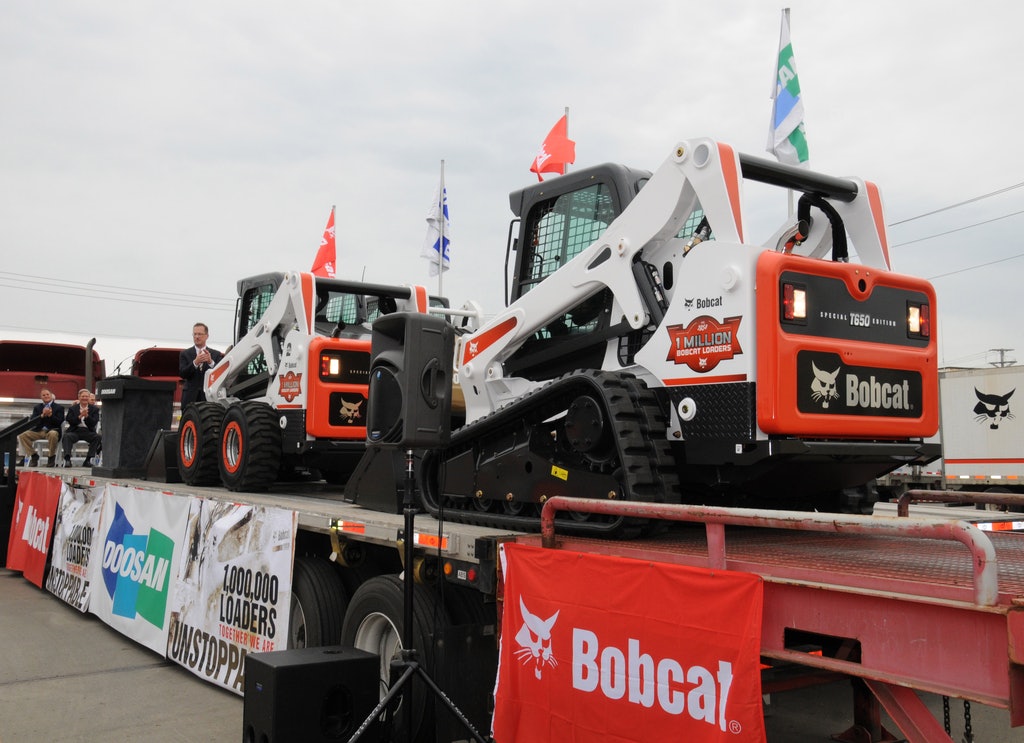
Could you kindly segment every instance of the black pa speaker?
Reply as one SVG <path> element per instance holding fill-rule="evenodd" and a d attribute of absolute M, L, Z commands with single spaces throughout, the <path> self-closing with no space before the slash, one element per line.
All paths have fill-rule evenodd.
<path fill-rule="evenodd" d="M 171 483 L 181 483 L 182 479 L 178 468 L 177 449 L 179 441 L 177 431 L 161 429 L 155 434 L 145 461 L 145 474 L 143 479 Z"/>
<path fill-rule="evenodd" d="M 247 654 L 245 662 L 243 721 L 243 743 L 335 743 L 348 740 L 372 712 L 380 699 L 380 661 L 378 655 L 349 647 L 335 646 Z M 380 729 L 376 719 L 367 732 L 373 734 Z M 363 740 L 372 741 L 377 738 L 368 736 Z"/>
<path fill-rule="evenodd" d="M 454 348 L 454 328 L 444 319 L 419 313 L 401 312 L 382 316 L 373 323 L 367 419 L 367 442 L 372 445 L 388 445 L 412 448 L 438 448 L 447 445 L 450 435 L 451 392 Z"/>

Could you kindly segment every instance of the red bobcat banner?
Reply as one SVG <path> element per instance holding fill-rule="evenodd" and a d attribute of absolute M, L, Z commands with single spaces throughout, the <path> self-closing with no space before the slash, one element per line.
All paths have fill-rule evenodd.
<path fill-rule="evenodd" d="M 6 568 L 22 571 L 25 578 L 42 588 L 47 555 L 52 537 L 54 521 L 63 483 L 61 479 L 36 472 L 22 472 L 17 489 L 15 512 L 10 534 Z"/>
<path fill-rule="evenodd" d="M 759 659 L 763 585 L 758 575 L 695 568 L 636 560 L 507 544 L 503 554 L 505 584 L 500 656 L 493 731 L 497 743 L 557 741 L 615 743 L 661 741 L 765 741 Z"/>

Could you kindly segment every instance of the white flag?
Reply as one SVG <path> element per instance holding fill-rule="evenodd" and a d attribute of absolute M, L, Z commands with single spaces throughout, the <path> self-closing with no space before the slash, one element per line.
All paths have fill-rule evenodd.
<path fill-rule="evenodd" d="M 429 260 L 429 270 L 431 276 L 437 276 L 439 272 L 439 262 L 445 272 L 450 269 L 450 242 L 451 228 L 447 200 L 447 190 L 439 185 L 435 191 L 434 197 L 426 218 L 428 226 L 424 245 L 420 256 Z"/>
<path fill-rule="evenodd" d="M 782 19 L 779 48 L 772 94 L 773 104 L 767 148 L 781 163 L 807 166 L 809 156 L 804 124 L 804 108 L 790 39 L 789 18 L 789 8 L 782 10 Z"/>

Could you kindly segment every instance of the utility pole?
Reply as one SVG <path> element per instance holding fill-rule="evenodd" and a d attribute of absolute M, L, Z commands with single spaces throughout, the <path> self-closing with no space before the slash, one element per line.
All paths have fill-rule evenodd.
<path fill-rule="evenodd" d="M 1011 366 L 1015 364 L 1015 360 L 1006 358 L 1006 354 L 1014 350 L 1015 349 L 1003 348 L 998 348 L 994 349 L 989 349 L 990 352 L 994 352 L 999 354 L 999 361 L 995 362 L 988 362 L 995 367 L 1000 367 Z"/>

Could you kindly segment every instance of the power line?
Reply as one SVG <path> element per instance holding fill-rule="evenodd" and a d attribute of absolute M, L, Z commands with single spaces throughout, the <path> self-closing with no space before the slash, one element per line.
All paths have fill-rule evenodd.
<path fill-rule="evenodd" d="M 900 247 L 931 239 L 951 234 L 994 222 L 1010 217 L 1024 214 L 1024 210 L 1015 212 L 958 228 L 916 239 L 892 245 L 893 248 Z"/>
<path fill-rule="evenodd" d="M 224 311 L 230 309 L 231 304 L 215 305 L 204 303 L 185 303 L 173 301 L 164 302 L 147 300 L 140 297 L 127 298 L 98 294 L 79 293 L 65 289 L 61 296 L 84 298 L 108 301 L 122 302 L 134 304 L 145 304 L 155 306 L 182 308 L 194 308 L 208 310 Z M 7 284 L 0 282 L 0 287 L 26 291 L 41 292 L 46 290 Z"/>
<path fill-rule="evenodd" d="M 117 293 L 122 293 L 132 297 L 141 296 L 163 295 L 163 299 L 207 300 L 214 303 L 221 302 L 227 306 L 233 306 L 235 300 L 212 296 L 188 294 L 133 287 L 127 287 L 51 277 L 0 271 L 0 279 L 12 280 L 30 284 L 40 284 L 44 286 L 66 287 L 76 289 L 85 289 L 90 286 L 108 293 L 113 289 Z M 22 288 L 32 291 L 40 291 L 27 287 L 11 287 Z"/>
<path fill-rule="evenodd" d="M 982 195 L 947 206 L 909 218 L 891 223 L 887 226 L 892 227 L 936 214 L 998 195 L 1024 186 L 1024 181 L 1016 184 Z"/>
<path fill-rule="evenodd" d="M 925 280 L 932 281 L 937 279 L 959 274 L 978 269 L 994 265 L 1000 263 L 1024 257 L 1024 253 L 1020 254 L 982 264 L 975 265 L 966 268 L 929 277 Z"/>
<path fill-rule="evenodd" d="M 143 335 L 137 334 L 111 333 L 100 330 L 86 331 L 66 331 L 71 335 L 93 337 L 104 339 L 115 339 L 136 340 L 143 339 Z M 51 328 L 47 328 L 13 325 L 0 325 L 0 330 L 11 330 L 21 332 L 35 332 L 52 334 L 56 331 Z M 181 338 L 174 339 L 145 336 L 144 340 L 174 346 L 188 345 L 192 340 L 187 338 L 183 345 Z"/>

